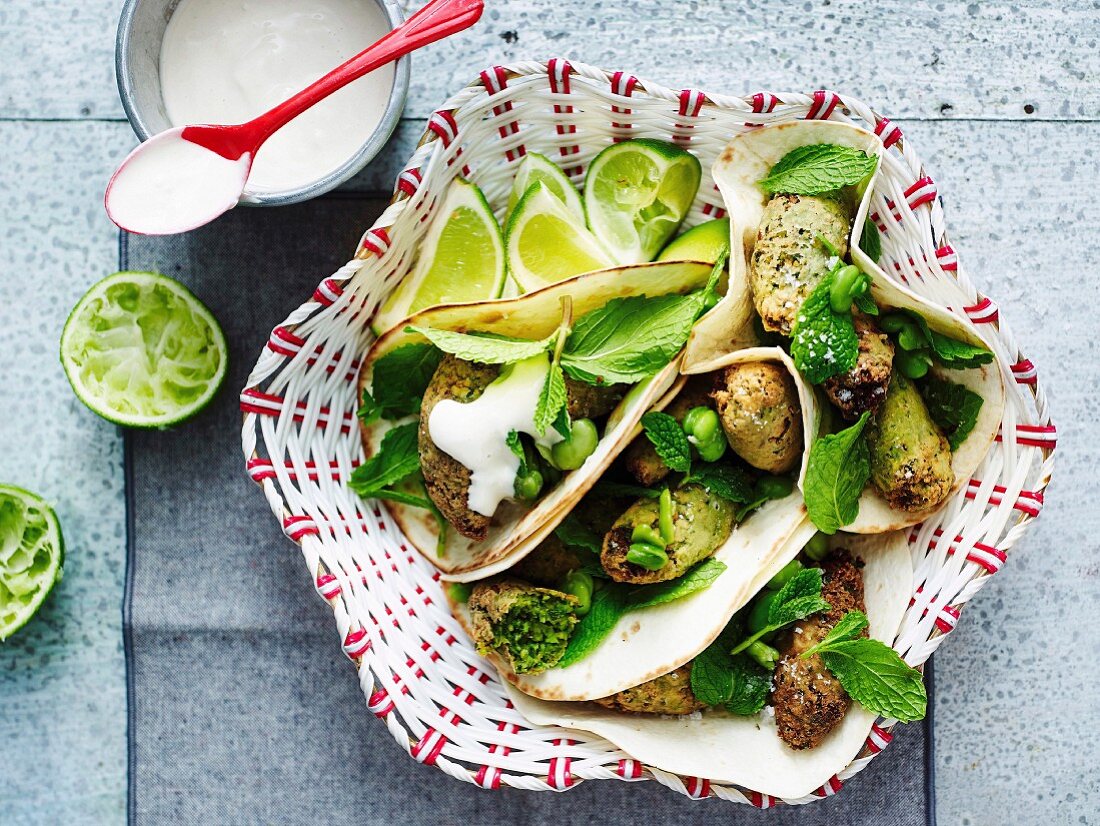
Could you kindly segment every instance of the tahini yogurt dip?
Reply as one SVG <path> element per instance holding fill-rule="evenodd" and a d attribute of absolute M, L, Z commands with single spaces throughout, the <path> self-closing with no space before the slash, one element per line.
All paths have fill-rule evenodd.
<path fill-rule="evenodd" d="M 286 99 L 381 38 L 391 27 L 375 0 L 181 0 L 170 18 L 161 46 L 160 77 L 165 109 L 173 126 L 212 123 L 234 124 L 248 121 Z M 245 193 L 263 194 L 299 189 L 327 176 L 353 156 L 382 120 L 394 81 L 394 65 L 381 67 L 330 96 L 272 135 L 256 155 Z"/>

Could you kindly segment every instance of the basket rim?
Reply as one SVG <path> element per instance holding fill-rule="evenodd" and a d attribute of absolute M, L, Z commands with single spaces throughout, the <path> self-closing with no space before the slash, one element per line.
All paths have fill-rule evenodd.
<path fill-rule="evenodd" d="M 413 153 L 398 174 L 388 208 L 363 235 L 354 257 L 334 274 L 320 282 L 311 300 L 304 302 L 273 330 L 268 349 L 283 331 L 292 332 L 328 304 L 352 278 L 366 260 L 384 255 L 389 245 L 388 231 L 403 205 L 416 194 L 422 168 L 427 168 L 458 134 L 454 113 L 467 103 L 500 90 L 511 79 L 572 73 L 576 79 L 607 84 L 630 82 L 632 93 L 676 103 L 754 113 L 779 105 L 807 105 L 823 119 L 831 118 L 835 110 L 873 125 L 887 149 L 895 146 L 920 183 L 932 193 L 918 192 L 917 197 L 931 208 L 937 256 L 945 249 L 957 284 L 974 302 L 961 309 L 972 322 L 990 324 L 1017 361 L 1002 365 L 1007 390 L 1024 385 L 1037 412 L 1036 422 L 1027 424 L 1036 432 L 1035 443 L 1019 442 L 1040 450 L 1040 475 L 1033 492 L 1037 503 L 1032 510 L 1023 510 L 1008 529 L 1014 544 L 1041 512 L 1044 491 L 1052 479 L 1056 432 L 1035 366 L 1022 352 L 1002 321 L 997 305 L 971 283 L 959 267 L 957 254 L 948 241 L 942 199 L 922 163 L 906 142 L 899 128 L 858 99 L 825 89 L 807 93 L 758 93 L 741 96 L 713 94 L 693 89 L 676 90 L 621 71 L 609 71 L 562 57 L 541 61 L 522 61 L 488 67 L 472 82 L 449 97 L 430 117 Z M 657 768 L 637 765 L 606 777 L 623 780 L 653 779 L 692 798 L 714 796 L 768 808 L 782 801 L 760 793 L 714 784 L 700 778 L 680 778 Z M 246 469 L 263 492 L 288 537 L 303 549 L 310 533 L 293 530 L 287 521 L 295 518 L 286 508 L 274 476 L 254 474 L 254 463 L 263 461 L 245 440 Z M 871 733 L 883 743 L 865 758 L 866 747 L 834 779 L 836 788 L 824 787 L 801 803 L 836 793 L 843 779 L 859 771 L 890 739 L 894 721 L 878 721 Z M 256 414 L 248 396 L 264 379 L 255 379 L 266 354 L 262 353 L 241 394 L 244 429 L 247 433 Z M 393 737 L 410 754 L 416 739 L 406 725 L 372 708 L 372 696 L 367 707 L 383 718 Z M 953 612 L 951 622 L 937 622 L 927 640 L 942 638 L 955 629 L 960 605 L 945 605 L 939 611 Z M 465 767 L 441 757 L 434 764 L 458 779 L 477 782 Z M 344 641 L 344 650 L 358 670 L 370 669 L 350 634 Z M 334 608 L 338 595 L 326 594 L 321 582 L 328 573 L 321 562 L 311 573 L 319 594 Z M 970 582 L 964 605 L 999 568 L 981 570 Z M 574 778 L 565 788 L 581 784 L 584 778 Z M 553 788 L 544 784 L 527 788 Z"/>

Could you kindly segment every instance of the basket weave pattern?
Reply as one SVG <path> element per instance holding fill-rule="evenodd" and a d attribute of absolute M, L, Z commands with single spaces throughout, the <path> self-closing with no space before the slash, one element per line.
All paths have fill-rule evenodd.
<path fill-rule="evenodd" d="M 920 294 L 971 319 L 1006 368 L 1007 401 L 1000 435 L 981 467 L 936 517 L 912 529 L 910 537 L 916 588 L 894 646 L 912 666 L 923 664 L 955 627 L 962 607 L 1005 563 L 1007 553 L 1042 508 L 1056 436 L 1033 364 L 1023 356 L 993 301 L 975 290 L 947 239 L 943 209 L 934 183 L 897 127 L 856 100 L 827 91 L 730 97 L 662 87 L 629 75 L 556 59 L 490 68 L 432 115 L 422 142 L 397 180 L 392 203 L 364 237 L 355 258 L 324 282 L 271 335 L 241 394 L 243 447 L 249 473 L 261 488 L 287 536 L 299 544 L 318 592 L 332 606 L 343 649 L 356 666 L 368 707 L 414 759 L 484 787 L 562 790 L 587 779 L 654 780 L 692 798 L 713 796 L 766 808 L 782 802 L 765 794 L 647 768 L 601 738 L 553 727 L 531 727 L 508 702 L 490 665 L 480 658 L 446 606 L 437 572 L 406 542 L 385 509 L 358 499 L 344 483 L 363 456 L 355 417 L 357 368 L 372 339 L 367 321 L 413 264 L 428 220 L 449 183 L 459 174 L 475 181 L 495 207 L 505 205 L 516 165 L 528 149 L 555 159 L 577 185 L 594 155 L 611 142 L 637 136 L 672 140 L 699 156 L 705 176 L 685 225 L 723 216 L 722 202 L 708 171 L 731 136 L 759 126 L 801 119 L 839 119 L 875 131 L 887 148 L 870 210 L 883 238 L 883 269 Z M 806 803 L 834 793 L 890 742 L 893 720 L 879 719 L 859 756 L 814 794 L 787 803 Z"/>

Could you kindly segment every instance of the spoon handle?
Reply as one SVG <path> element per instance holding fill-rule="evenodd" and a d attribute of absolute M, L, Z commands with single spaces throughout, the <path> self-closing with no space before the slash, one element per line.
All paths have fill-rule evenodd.
<path fill-rule="evenodd" d="M 437 41 L 472 26 L 482 16 L 484 0 L 432 0 L 407 20 L 360 53 L 272 109 L 246 123 L 233 126 L 188 126 L 181 136 L 233 160 L 248 152 L 254 153 L 273 133 L 306 110 L 354 80 L 421 47 Z"/>

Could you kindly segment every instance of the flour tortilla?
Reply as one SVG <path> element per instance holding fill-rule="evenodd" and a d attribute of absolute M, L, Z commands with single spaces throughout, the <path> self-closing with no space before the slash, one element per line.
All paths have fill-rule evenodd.
<path fill-rule="evenodd" d="M 812 793 L 850 763 L 859 754 L 877 716 L 854 703 L 838 727 L 815 749 L 795 752 L 779 739 L 774 720 L 766 711 L 750 718 L 708 709 L 700 714 L 680 717 L 629 714 L 610 710 L 590 703 L 557 703 L 536 699 L 506 685 L 507 692 L 518 711 L 532 724 L 561 726 L 601 736 L 643 764 L 684 776 L 705 778 L 715 783 L 732 784 L 791 801 Z M 871 637 L 892 644 L 912 593 L 912 564 L 904 531 L 869 537 L 838 536 L 832 541 L 864 560 L 865 599 Z"/>
<path fill-rule="evenodd" d="M 635 386 L 610 415 L 597 448 L 579 469 L 563 475 L 562 481 L 529 509 L 507 501 L 498 508 L 486 540 L 472 541 L 449 529 L 443 554 L 437 554 L 438 525 L 429 511 L 389 501 L 384 503 L 412 545 L 450 580 L 465 581 L 483 578 L 515 564 L 545 538 L 606 469 L 626 442 L 644 412 L 672 386 L 678 374 L 679 357 L 650 379 Z M 402 345 L 426 340 L 418 334 L 405 332 L 407 326 L 416 325 L 461 332 L 486 332 L 535 340 L 551 334 L 561 321 L 561 296 L 572 296 L 574 318 L 578 318 L 617 297 L 687 293 L 704 287 L 710 275 L 712 265 L 696 262 L 660 262 L 614 268 L 576 276 L 516 298 L 428 308 L 394 327 L 377 340 L 365 358 L 359 376 L 359 391 L 370 388 L 374 365 L 380 357 Z M 387 431 L 412 419 L 397 421 L 379 420 L 360 427 L 366 456 L 374 455 Z"/>
<path fill-rule="evenodd" d="M 737 136 L 722 152 L 711 170 L 730 216 L 731 250 L 728 291 L 724 298 L 698 322 L 688 342 L 682 370 L 689 374 L 710 370 L 715 361 L 740 349 L 759 345 L 753 322 L 756 314 L 749 279 L 749 262 L 768 195 L 757 184 L 782 157 L 799 146 L 822 143 L 849 146 L 880 158 L 884 151 L 880 140 L 874 134 L 845 123 L 826 121 L 808 121 L 774 125 Z M 872 296 L 884 313 L 898 308 L 918 312 L 933 330 L 968 343 L 987 347 L 973 324 L 924 299 L 889 278 L 858 246 L 879 168 L 856 190 L 860 197 L 850 241 L 851 258 L 859 268 L 873 277 Z M 968 387 L 985 399 L 977 423 L 964 443 L 953 454 L 952 463 L 955 479 L 952 494 L 968 482 L 994 441 L 1003 415 L 1005 396 L 1001 367 L 996 362 L 969 370 L 932 370 L 935 375 Z M 860 498 L 859 517 L 843 530 L 854 533 L 883 533 L 923 522 L 943 505 L 916 514 L 893 509 L 870 484 Z M 805 451 L 799 480 L 804 479 L 809 451 Z M 796 373 L 796 381 L 804 386 L 805 380 Z"/>

